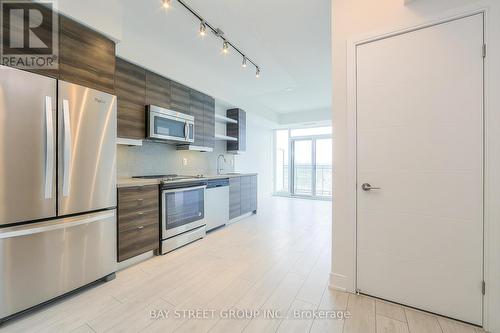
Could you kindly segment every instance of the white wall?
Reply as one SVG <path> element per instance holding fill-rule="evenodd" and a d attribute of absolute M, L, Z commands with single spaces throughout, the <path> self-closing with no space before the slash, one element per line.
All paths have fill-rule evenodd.
<path fill-rule="evenodd" d="M 277 125 L 269 121 L 264 118 L 254 114 L 247 113 L 247 146 L 246 152 L 235 156 L 235 170 L 239 172 L 256 172 L 259 174 L 258 179 L 258 194 L 260 199 L 270 196 L 273 191 L 273 130 Z"/>
<path fill-rule="evenodd" d="M 323 108 L 321 109 L 305 110 L 300 112 L 284 113 L 279 115 L 279 122 L 282 126 L 298 124 L 304 124 L 308 123 L 312 125 L 315 123 L 331 122 L 332 116 L 331 108 Z"/>
<path fill-rule="evenodd" d="M 405 5 L 403 0 L 332 0 L 333 76 L 333 121 L 335 137 L 333 150 L 335 163 L 334 184 L 334 202 L 332 264 L 331 287 L 354 291 L 355 287 L 355 224 L 353 190 L 355 186 L 349 164 L 353 159 L 354 153 L 352 139 L 354 134 L 348 130 L 349 109 L 348 98 L 350 92 L 348 75 L 353 58 L 351 50 L 354 42 L 407 28 L 450 17 L 481 8 L 488 8 L 486 31 L 488 47 L 486 82 L 486 169 L 485 180 L 486 184 L 485 261 L 485 278 L 487 285 L 487 293 L 485 299 L 485 327 L 493 332 L 500 332 L 500 254 L 500 147 L 500 71 L 500 2 L 496 0 L 417 0 L 409 2 Z"/>
<path fill-rule="evenodd" d="M 56 7 L 63 13 L 79 22 L 104 34 L 116 41 L 120 41 L 122 38 L 123 10 L 122 0 L 66 0 L 56 0 Z"/>

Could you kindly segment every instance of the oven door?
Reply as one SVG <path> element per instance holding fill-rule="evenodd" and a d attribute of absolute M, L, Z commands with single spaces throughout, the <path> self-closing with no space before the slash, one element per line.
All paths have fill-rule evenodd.
<path fill-rule="evenodd" d="M 194 141 L 194 136 L 189 133 L 194 127 L 192 122 L 188 120 L 151 111 L 149 113 L 149 138 L 181 142 L 190 142 Z"/>
<path fill-rule="evenodd" d="M 167 190 L 162 190 L 162 239 L 166 239 L 205 225 L 205 214 L 204 210 L 205 196 L 205 190 L 206 186 L 196 186 L 192 187 Z"/>

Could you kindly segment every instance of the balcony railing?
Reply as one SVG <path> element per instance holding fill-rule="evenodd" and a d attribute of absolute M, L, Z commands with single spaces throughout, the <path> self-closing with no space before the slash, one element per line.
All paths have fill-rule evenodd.
<path fill-rule="evenodd" d="M 294 193 L 297 195 L 302 195 L 324 197 L 332 197 L 332 165 L 316 165 L 316 193 L 312 193 L 313 191 L 312 180 L 313 166 L 309 165 L 295 165 L 295 177 L 294 181 L 295 189 Z M 289 168 L 288 165 L 284 165 L 281 173 L 278 169 L 276 188 L 278 192 L 289 192 L 289 176 L 288 172 Z"/>

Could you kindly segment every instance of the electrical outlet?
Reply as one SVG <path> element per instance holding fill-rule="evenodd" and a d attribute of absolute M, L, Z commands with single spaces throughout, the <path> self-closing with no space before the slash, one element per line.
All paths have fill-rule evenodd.
<path fill-rule="evenodd" d="M 182 161 L 183 166 L 187 166 L 188 164 L 188 159 L 187 158 L 183 158 Z"/>

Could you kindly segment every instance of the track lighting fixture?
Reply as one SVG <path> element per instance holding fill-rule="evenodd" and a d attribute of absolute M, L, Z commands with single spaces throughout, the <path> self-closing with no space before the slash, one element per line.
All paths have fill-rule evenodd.
<path fill-rule="evenodd" d="M 260 77 L 261 70 L 259 66 L 252 59 L 247 57 L 233 42 L 229 42 L 223 31 L 215 26 L 206 21 L 201 15 L 187 4 L 185 0 L 175 0 L 196 18 L 200 22 L 199 31 L 200 36 L 202 37 L 206 36 L 207 32 L 208 31 L 212 32 L 215 38 L 219 38 L 223 41 L 222 52 L 225 55 L 229 53 L 229 49 L 230 47 L 237 53 L 242 56 L 242 67 L 245 68 L 249 65 L 253 65 L 256 70 L 256 78 Z M 171 0 L 162 0 L 162 6 L 166 9 L 171 8 Z"/>
<path fill-rule="evenodd" d="M 170 8 L 171 4 L 171 0 L 162 0 L 162 4 L 163 8 L 167 9 Z"/>
<path fill-rule="evenodd" d="M 200 36 L 204 37 L 206 34 L 206 23 L 205 25 L 204 21 L 201 21 L 199 30 Z"/>

